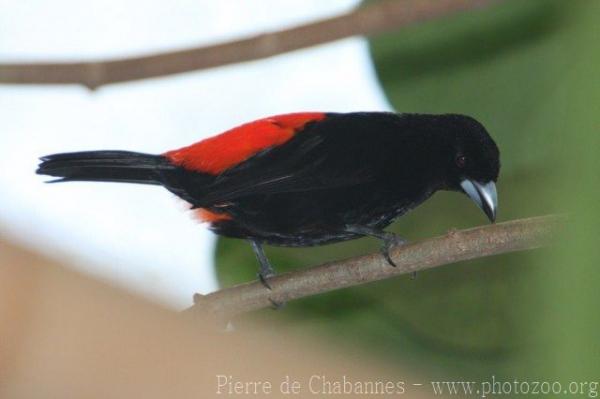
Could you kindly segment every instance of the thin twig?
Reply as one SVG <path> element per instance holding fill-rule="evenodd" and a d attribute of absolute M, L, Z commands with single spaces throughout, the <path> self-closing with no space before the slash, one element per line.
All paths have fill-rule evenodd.
<path fill-rule="evenodd" d="M 391 267 L 379 253 L 347 259 L 279 275 L 268 281 L 273 290 L 268 290 L 259 282 L 244 283 L 206 295 L 196 295 L 195 304 L 184 312 L 189 313 L 206 312 L 227 317 L 246 312 L 272 306 L 273 301 L 279 303 L 392 277 L 456 262 L 510 252 L 537 248 L 546 244 L 564 218 L 556 215 L 545 216 L 522 219 L 464 230 L 451 231 L 447 235 L 424 240 L 393 249 L 390 254 L 398 267 Z"/>
<path fill-rule="evenodd" d="M 107 84 L 144 79 L 206 69 L 229 64 L 260 59 L 356 35 L 365 35 L 370 36 L 392 31 L 411 24 L 486 5 L 493 0 L 415 0 L 411 1 L 385 0 L 355 10 L 343 15 L 288 29 L 221 44 L 151 55 L 121 59 L 72 62 L 8 63 L 0 64 L 0 83 L 21 84 L 81 84 L 91 89 Z"/>

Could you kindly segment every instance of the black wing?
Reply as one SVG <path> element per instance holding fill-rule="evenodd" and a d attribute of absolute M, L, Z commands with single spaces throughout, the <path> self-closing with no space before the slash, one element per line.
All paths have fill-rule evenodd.
<path fill-rule="evenodd" d="M 248 196 L 261 195 L 288 192 L 305 192 L 342 187 L 359 186 L 379 178 L 384 178 L 389 157 L 394 155 L 389 135 L 389 123 L 397 119 L 397 115 L 382 113 L 354 113 L 350 114 L 333 114 L 326 119 L 312 124 L 283 145 L 265 150 L 240 164 L 222 173 L 209 185 L 203 188 L 194 205 L 199 206 L 207 206 Z M 379 128 L 381 123 L 386 123 L 385 128 Z"/>

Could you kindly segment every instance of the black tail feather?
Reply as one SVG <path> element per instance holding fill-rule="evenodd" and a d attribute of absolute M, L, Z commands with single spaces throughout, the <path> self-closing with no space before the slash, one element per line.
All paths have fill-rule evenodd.
<path fill-rule="evenodd" d="M 41 162 L 36 172 L 37 174 L 53 176 L 58 178 L 48 182 L 50 183 L 72 181 L 93 181 L 122 182 L 148 184 L 162 184 L 161 178 L 166 172 L 175 170 L 176 166 L 172 165 L 164 156 L 154 155 L 125 151 L 87 151 L 83 152 L 64 153 L 50 155 L 40 158 Z"/>

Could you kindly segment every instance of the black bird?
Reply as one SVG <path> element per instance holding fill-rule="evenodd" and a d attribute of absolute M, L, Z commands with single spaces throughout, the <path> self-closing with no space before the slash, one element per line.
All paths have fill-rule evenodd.
<path fill-rule="evenodd" d="M 273 116 L 245 124 L 187 147 L 157 155 L 123 151 L 95 151 L 57 154 L 42 157 L 37 173 L 59 177 L 55 182 L 76 181 L 111 181 L 160 185 L 190 203 L 202 220 L 210 223 L 210 229 L 219 235 L 249 240 L 260 263 L 259 277 L 264 283 L 274 272 L 262 248 L 263 243 L 289 247 L 306 247 L 371 236 L 383 241 L 382 251 L 389 263 L 393 265 L 388 253 L 391 246 L 404 240 L 384 230 L 393 220 L 419 205 L 439 189 L 463 192 L 478 205 L 492 222 L 496 219 L 497 197 L 495 185 L 500 167 L 498 148 L 484 127 L 473 118 L 462 115 L 400 114 L 381 112 L 330 113 L 310 112 Z"/>

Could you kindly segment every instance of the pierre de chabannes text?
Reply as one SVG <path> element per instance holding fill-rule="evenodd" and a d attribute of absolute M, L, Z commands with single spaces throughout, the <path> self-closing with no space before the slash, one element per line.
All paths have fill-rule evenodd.
<path fill-rule="evenodd" d="M 274 393 L 289 395 L 307 394 L 325 395 L 401 395 L 413 390 L 430 388 L 434 396 L 473 396 L 483 398 L 490 396 L 505 395 L 509 396 L 522 395 L 576 395 L 581 397 L 596 398 L 598 394 L 598 381 L 573 381 L 567 382 L 553 381 L 501 380 L 492 375 L 490 379 L 485 381 L 430 381 L 426 384 L 416 382 L 410 383 L 404 381 L 380 379 L 376 380 L 357 380 L 344 375 L 340 377 L 333 377 L 322 374 L 316 374 L 304 379 L 293 378 L 287 375 L 276 381 L 266 380 L 243 381 L 230 375 L 216 374 L 216 393 L 220 395 L 266 395 Z"/>

